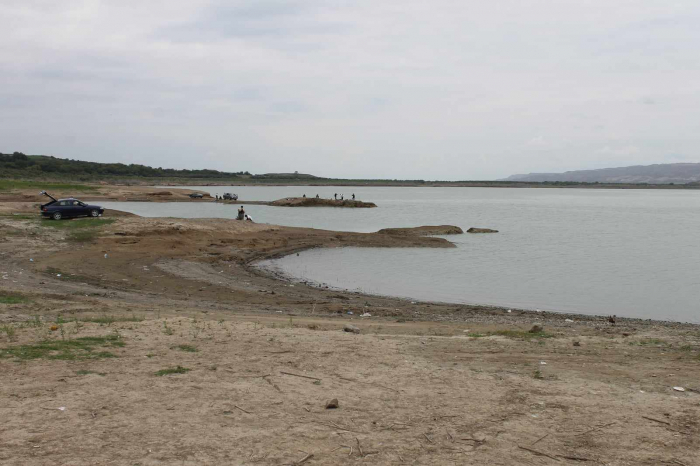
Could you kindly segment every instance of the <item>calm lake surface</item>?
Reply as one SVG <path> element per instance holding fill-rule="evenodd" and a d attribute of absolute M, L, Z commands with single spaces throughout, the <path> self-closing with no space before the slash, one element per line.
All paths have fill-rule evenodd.
<path fill-rule="evenodd" d="M 470 188 L 292 187 L 195 187 L 212 195 L 233 192 L 246 200 L 271 200 L 300 195 L 330 197 L 336 192 L 348 198 L 354 192 L 359 199 L 377 203 L 377 209 L 287 208 L 249 205 L 244 208 L 257 222 L 345 231 L 371 232 L 382 228 L 450 224 L 464 228 L 483 227 L 500 230 L 499 234 L 477 235 L 468 234 L 446 237 L 457 245 L 457 249 L 371 249 L 353 248 L 313 250 L 260 264 L 291 276 L 339 288 L 424 300 L 497 305 L 588 314 L 602 314 L 700 323 L 700 191 Z M 107 203 L 104 207 L 128 211 L 147 217 L 235 218 L 237 206 L 212 203 Z"/>

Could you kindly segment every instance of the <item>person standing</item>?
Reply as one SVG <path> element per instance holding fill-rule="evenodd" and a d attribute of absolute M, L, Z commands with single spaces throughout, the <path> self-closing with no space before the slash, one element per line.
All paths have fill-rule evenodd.
<path fill-rule="evenodd" d="M 352 196 L 352 200 L 355 200 L 355 195 L 353 192 Z"/>
<path fill-rule="evenodd" d="M 245 216 L 245 211 L 243 207 L 242 205 L 238 211 L 238 214 L 237 219 L 240 220 L 244 220 Z"/>
<path fill-rule="evenodd" d="M 334 195 L 334 199 L 337 200 L 338 195 L 336 192 Z"/>

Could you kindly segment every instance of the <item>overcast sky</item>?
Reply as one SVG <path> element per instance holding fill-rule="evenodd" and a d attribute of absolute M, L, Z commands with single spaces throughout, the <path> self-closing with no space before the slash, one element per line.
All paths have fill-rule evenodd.
<path fill-rule="evenodd" d="M 493 1 L 445 0 L 259 0 L 237 1 L 152 0 L 70 1 L 0 0 L 0 151 L 179 168 L 207 168 L 258 173 L 292 171 L 347 178 L 494 179 L 517 173 L 570 170 L 641 164 L 700 161 L 700 2 L 696 0 L 503 0 Z"/>

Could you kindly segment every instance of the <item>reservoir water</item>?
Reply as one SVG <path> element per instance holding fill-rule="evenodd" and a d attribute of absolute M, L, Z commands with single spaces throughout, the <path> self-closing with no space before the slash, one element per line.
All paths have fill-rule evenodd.
<path fill-rule="evenodd" d="M 234 192 L 245 200 L 270 200 L 300 195 L 330 197 L 336 192 L 348 198 L 354 192 L 359 199 L 378 203 L 376 209 L 288 208 L 250 205 L 245 208 L 257 222 L 345 231 L 372 232 L 382 228 L 445 224 L 498 229 L 500 233 L 481 235 L 466 234 L 446 237 L 458 246 L 453 249 L 373 249 L 351 248 L 315 250 L 259 264 L 290 276 L 328 286 L 423 300 L 497 305 L 598 315 L 613 315 L 700 323 L 700 191 L 486 188 L 277 187 L 195 187 L 210 194 Z M 133 212 L 143 216 L 199 218 L 234 218 L 237 206 L 212 203 L 107 203 L 105 207 Z"/>

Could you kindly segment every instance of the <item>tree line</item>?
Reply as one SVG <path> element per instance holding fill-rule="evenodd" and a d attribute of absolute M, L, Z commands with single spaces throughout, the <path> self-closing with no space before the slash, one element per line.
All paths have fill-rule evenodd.
<path fill-rule="evenodd" d="M 26 155 L 20 151 L 9 154 L 0 153 L 0 176 L 17 176 L 30 177 L 36 175 L 66 175 L 73 176 L 148 177 L 209 178 L 231 178 L 251 174 L 247 171 L 233 172 L 223 172 L 216 170 L 186 170 L 156 168 L 138 164 L 104 163 L 90 162 L 39 155 Z"/>

